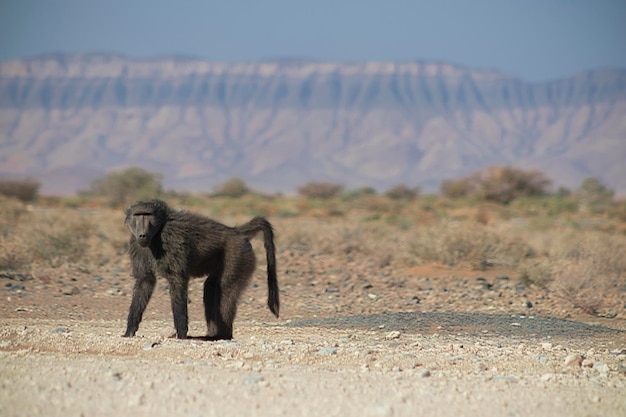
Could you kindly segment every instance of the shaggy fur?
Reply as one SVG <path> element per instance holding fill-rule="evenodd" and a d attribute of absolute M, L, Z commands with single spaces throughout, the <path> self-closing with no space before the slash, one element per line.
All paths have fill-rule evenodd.
<path fill-rule="evenodd" d="M 256 266 L 256 258 L 249 240 L 259 232 L 263 232 L 267 263 L 268 307 L 277 318 L 279 314 L 279 292 L 276 271 L 275 251 L 272 225 L 263 217 L 256 217 L 247 223 L 237 227 L 229 227 L 213 220 L 187 211 L 174 210 L 161 200 L 139 201 L 126 209 L 126 223 L 131 232 L 129 253 L 135 282 L 125 336 L 130 337 L 135 335 L 154 289 L 157 276 L 165 277 L 168 281 L 175 328 L 177 338 L 186 339 L 188 328 L 187 298 L 189 278 L 208 276 L 204 284 L 204 304 L 209 340 L 231 339 L 238 300 L 251 279 Z"/>

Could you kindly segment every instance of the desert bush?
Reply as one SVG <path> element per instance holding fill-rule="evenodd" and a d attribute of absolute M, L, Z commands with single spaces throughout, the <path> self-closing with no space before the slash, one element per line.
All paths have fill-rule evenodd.
<path fill-rule="evenodd" d="M 477 185 L 473 179 L 468 177 L 455 180 L 448 179 L 442 181 L 440 185 L 440 193 L 444 196 L 450 198 L 463 198 L 468 197 L 476 191 Z"/>
<path fill-rule="evenodd" d="M 476 269 L 483 270 L 493 265 L 501 265 L 515 268 L 522 260 L 535 256 L 532 248 L 520 239 L 510 236 L 507 231 L 498 231 L 475 223 L 469 224 L 465 222 L 443 222 L 418 231 L 411 243 L 411 250 L 414 255 L 425 261 L 435 262 L 450 266 L 467 264 Z"/>
<path fill-rule="evenodd" d="M 335 197 L 340 193 L 343 188 L 343 186 L 334 183 L 326 182 L 310 182 L 298 188 L 298 194 L 304 197 L 311 198 L 325 199 L 329 199 Z"/>
<path fill-rule="evenodd" d="M 549 262 L 541 261 L 535 261 L 533 262 L 522 262 L 516 270 L 517 274 L 517 278 L 520 283 L 527 286 L 535 286 L 546 290 L 553 281 L 553 272 Z"/>
<path fill-rule="evenodd" d="M 544 174 L 536 170 L 528 171 L 506 166 L 494 166 L 477 172 L 459 180 L 445 180 L 441 183 L 440 190 L 443 195 L 453 198 L 466 197 L 470 196 L 484 200 L 507 204 L 517 198 L 525 196 L 542 196 L 548 192 L 551 182 Z"/>
<path fill-rule="evenodd" d="M 615 293 L 618 287 L 626 284 L 626 259 L 623 255 L 626 251 L 626 237 L 595 231 L 585 231 L 570 229 L 558 231 L 554 230 L 545 231 L 527 240 L 532 245 L 543 259 L 533 263 L 524 263 L 518 269 L 518 277 L 522 283 L 535 285 L 549 290 L 572 305 L 590 314 L 597 314 L 604 304 L 608 296 Z"/>
<path fill-rule="evenodd" d="M 41 184 L 37 181 L 32 179 L 0 179 L 0 195 L 15 198 L 23 202 L 32 202 L 37 198 L 39 189 Z"/>
<path fill-rule="evenodd" d="M 345 201 L 351 201 L 356 200 L 362 198 L 366 196 L 376 195 L 377 193 L 375 189 L 371 187 L 360 187 L 360 188 L 348 190 L 342 194 L 342 199 Z"/>
<path fill-rule="evenodd" d="M 250 193 L 251 191 L 246 184 L 242 179 L 237 177 L 233 177 L 222 184 L 216 187 L 213 194 L 215 196 L 220 196 L 232 198 L 237 198 L 241 197 L 246 194 Z"/>
<path fill-rule="evenodd" d="M 403 184 L 398 184 L 385 192 L 385 196 L 391 199 L 398 200 L 412 200 L 418 196 L 420 191 L 420 187 L 415 187 L 411 188 Z"/>
<path fill-rule="evenodd" d="M 60 209 L 38 209 L 26 212 L 17 217 L 11 226 L 11 233 L 0 237 L 0 270 L 11 270 L 27 274 L 40 268 L 57 268 L 64 265 L 78 265 L 87 268 L 124 253 L 127 237 L 121 220 L 123 216 L 121 212 L 114 213 L 102 210 L 95 212 L 62 208 Z"/>
<path fill-rule="evenodd" d="M 21 217 L 27 214 L 27 211 L 23 204 L 12 198 L 0 197 L 0 237 L 5 237 L 12 233 L 17 225 Z"/>
<path fill-rule="evenodd" d="M 584 259 L 567 262 L 562 262 L 554 267 L 554 278 L 551 287 L 555 294 L 570 303 L 573 307 L 581 309 L 585 313 L 593 315 L 597 315 L 604 304 L 606 298 L 609 293 L 614 293 L 616 289 L 614 278 L 596 269 L 595 261 L 588 259 Z"/>
<path fill-rule="evenodd" d="M 546 194 L 551 182 L 543 173 L 535 170 L 527 171 L 505 166 L 498 166 L 489 168 L 478 175 L 478 179 L 480 186 L 478 193 L 480 197 L 486 200 L 506 204 L 521 196 L 538 196 Z"/>
<path fill-rule="evenodd" d="M 584 207 L 588 209 L 596 209 L 608 206 L 612 201 L 614 194 L 614 190 L 609 189 L 596 178 L 594 177 L 588 177 L 582 181 L 579 187 L 574 190 L 574 196 L 580 203 Z"/>
<path fill-rule="evenodd" d="M 157 173 L 152 173 L 138 167 L 131 167 L 121 171 L 114 171 L 107 174 L 104 178 L 98 179 L 92 182 L 89 190 L 81 194 L 87 195 L 108 197 L 107 198 L 112 206 L 120 206 L 129 204 L 136 200 L 141 200 L 155 198 L 160 196 L 162 192 L 162 175 Z"/>

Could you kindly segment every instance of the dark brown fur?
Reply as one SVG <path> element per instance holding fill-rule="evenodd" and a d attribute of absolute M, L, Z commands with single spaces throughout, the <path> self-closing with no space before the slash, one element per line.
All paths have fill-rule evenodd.
<path fill-rule="evenodd" d="M 188 328 L 187 298 L 189 278 L 208 276 L 204 284 L 204 304 L 209 340 L 231 339 L 238 300 L 251 279 L 256 266 L 256 259 L 250 241 L 258 232 L 263 231 L 268 273 L 268 306 L 277 318 L 279 314 L 279 299 L 272 225 L 260 216 L 239 227 L 229 227 L 208 218 L 190 212 L 175 210 L 167 206 L 165 202 L 159 200 L 139 201 L 126 209 L 126 223 L 131 231 L 129 251 L 133 276 L 135 281 L 125 337 L 134 336 L 153 292 L 157 276 L 165 277 L 168 281 L 175 328 L 177 338 L 186 339 Z"/>

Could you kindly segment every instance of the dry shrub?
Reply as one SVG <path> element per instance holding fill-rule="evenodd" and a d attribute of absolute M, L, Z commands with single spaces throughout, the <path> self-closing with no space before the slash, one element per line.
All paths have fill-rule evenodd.
<path fill-rule="evenodd" d="M 553 273 L 551 265 L 546 262 L 540 261 L 538 262 L 522 262 L 517 269 L 517 277 L 520 283 L 527 286 L 535 286 L 546 290 L 553 281 Z"/>
<path fill-rule="evenodd" d="M 539 171 L 533 170 L 527 171 L 505 166 L 491 167 L 477 175 L 478 181 L 480 185 L 479 196 L 486 200 L 507 204 L 516 198 L 523 196 L 538 196 L 546 194 L 551 182 L 545 175 Z"/>
<path fill-rule="evenodd" d="M 0 179 L 0 195 L 17 199 L 24 202 L 32 202 L 37 198 L 40 185 L 38 181 L 31 179 Z"/>
<path fill-rule="evenodd" d="M 239 178 L 235 177 L 230 179 L 224 183 L 216 187 L 213 196 L 220 196 L 232 198 L 238 198 L 251 192 L 251 191 L 243 180 Z"/>
<path fill-rule="evenodd" d="M 420 191 L 420 187 L 415 187 L 411 188 L 403 184 L 399 184 L 386 191 L 385 194 L 388 198 L 395 200 L 410 200 L 408 201 L 415 199 L 419 195 Z"/>
<path fill-rule="evenodd" d="M 518 239 L 510 237 L 506 231 L 499 231 L 476 224 L 471 224 L 456 222 L 445 222 L 427 228 L 417 233 L 415 238 L 412 242 L 412 252 L 422 260 L 441 263 L 445 265 L 452 266 L 463 264 L 468 264 L 477 269 L 484 269 L 492 265 L 517 266 L 521 260 L 533 256 L 534 252 L 528 245 Z"/>
<path fill-rule="evenodd" d="M 582 261 L 562 263 L 558 268 L 554 275 L 554 280 L 552 286 L 557 295 L 569 302 L 574 308 L 579 308 L 588 314 L 596 315 L 604 304 L 607 293 L 612 287 L 610 278 L 598 272 L 594 267 L 592 262 Z"/>
<path fill-rule="evenodd" d="M 88 196 L 95 196 L 106 197 L 112 206 L 117 207 L 125 205 L 137 200 L 143 200 L 158 197 L 162 194 L 162 174 L 149 172 L 139 167 L 131 167 L 124 170 L 110 172 L 103 178 L 98 179 L 92 182 L 89 190 L 81 194 Z"/>
<path fill-rule="evenodd" d="M 352 254 L 364 252 L 364 233 L 359 227 L 352 225 L 336 225 L 327 229 L 320 235 L 318 240 L 314 243 L 317 250 L 322 253 L 329 254 L 351 255 Z M 320 233 L 324 229 L 318 229 L 317 232 Z"/>
<path fill-rule="evenodd" d="M 444 196 L 450 198 L 461 198 L 468 197 L 476 191 L 476 185 L 473 178 L 467 177 L 456 180 L 443 180 L 440 185 L 440 193 Z"/>
<path fill-rule="evenodd" d="M 494 166 L 477 172 L 459 180 L 445 180 L 441 183 L 440 190 L 442 194 L 448 197 L 455 198 L 472 196 L 483 200 L 506 204 L 521 196 L 541 196 L 546 194 L 552 182 L 542 172 L 535 170 L 523 170 L 506 166 Z"/>
<path fill-rule="evenodd" d="M 37 267 L 57 267 L 61 265 L 73 264 L 87 266 L 101 263 L 105 259 L 119 254 L 123 247 L 122 239 L 121 213 L 114 215 L 106 211 L 102 219 L 95 219 L 93 214 L 71 209 L 62 209 L 58 210 L 38 210 L 21 215 L 12 226 L 13 232 L 0 238 L 0 269 L 11 270 L 26 273 Z"/>
<path fill-rule="evenodd" d="M 0 237 L 6 237 L 13 232 L 21 217 L 28 213 L 23 203 L 20 202 L 15 199 L 11 198 L 0 197 Z"/>
<path fill-rule="evenodd" d="M 305 197 L 310 198 L 329 199 L 335 197 L 340 193 L 343 188 L 343 186 L 334 183 L 326 182 L 310 182 L 298 188 L 298 194 Z"/>
<path fill-rule="evenodd" d="M 530 240 L 545 260 L 532 266 L 524 265 L 518 270 L 521 283 L 534 284 L 553 291 L 558 296 L 589 314 L 596 314 L 616 292 L 618 287 L 626 284 L 626 237 L 594 231 L 579 231 L 575 230 L 557 231 L 552 230 Z"/>

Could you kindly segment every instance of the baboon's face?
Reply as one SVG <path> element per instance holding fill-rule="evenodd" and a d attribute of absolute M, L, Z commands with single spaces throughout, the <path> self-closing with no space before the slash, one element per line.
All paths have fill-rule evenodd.
<path fill-rule="evenodd" d="M 149 246 L 152 239 L 158 231 L 160 226 L 158 218 L 153 211 L 148 208 L 142 207 L 131 207 L 127 212 L 126 219 L 126 223 L 132 233 L 140 246 L 145 247 Z"/>

